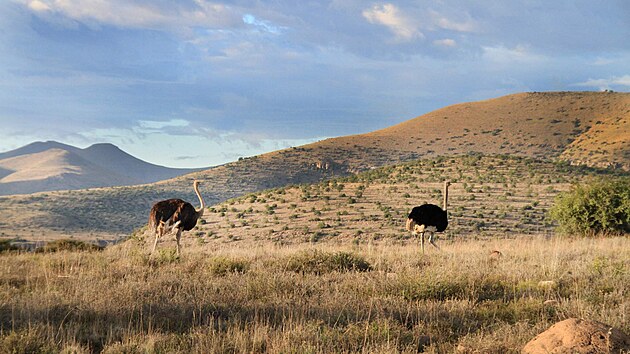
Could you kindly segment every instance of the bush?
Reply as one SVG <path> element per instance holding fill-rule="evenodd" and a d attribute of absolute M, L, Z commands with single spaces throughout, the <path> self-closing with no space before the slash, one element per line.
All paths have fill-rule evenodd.
<path fill-rule="evenodd" d="M 305 251 L 291 257 L 286 261 L 286 270 L 293 271 L 299 273 L 310 273 L 317 274 L 328 273 L 336 271 L 340 272 L 349 271 L 368 271 L 372 269 L 371 265 L 363 258 L 354 254 L 346 252 L 339 252 L 331 253 L 315 250 L 310 251 Z"/>
<path fill-rule="evenodd" d="M 14 240 L 8 239 L 3 239 L 1 240 L 0 241 L 0 253 L 5 252 L 19 250 L 19 248 L 11 243 Z"/>
<path fill-rule="evenodd" d="M 21 330 L 14 332 L 10 332 L 6 335 L 0 337 L 0 354 L 9 353 L 59 353 L 58 349 L 52 343 L 52 341 L 48 340 L 42 330 L 38 329 Z"/>
<path fill-rule="evenodd" d="M 576 185 L 571 191 L 559 194 L 556 198 L 555 204 L 550 211 L 550 218 L 558 222 L 560 231 L 568 234 L 591 235 L 601 233 L 630 233 L 630 178 L 623 178 L 614 180 L 603 180 L 587 185 Z"/>
<path fill-rule="evenodd" d="M 73 252 L 80 251 L 99 251 L 104 248 L 94 244 L 88 243 L 81 241 L 69 239 L 62 239 L 49 242 L 44 246 L 36 250 L 36 252 L 50 252 L 69 251 Z"/>
<path fill-rule="evenodd" d="M 234 259 L 223 257 L 215 257 L 210 261 L 209 266 L 210 272 L 215 275 L 224 276 L 230 273 L 244 273 L 249 269 L 249 264 L 247 261 L 239 259 Z"/>

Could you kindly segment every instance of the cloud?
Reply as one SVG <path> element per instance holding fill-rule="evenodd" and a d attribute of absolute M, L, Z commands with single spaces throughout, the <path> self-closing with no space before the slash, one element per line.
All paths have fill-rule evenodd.
<path fill-rule="evenodd" d="M 200 147 L 239 157 L 274 147 L 264 139 L 286 146 L 286 139 L 310 139 L 315 136 L 337 136 L 373 131 L 446 105 L 472 99 L 484 99 L 512 92 L 577 89 L 574 85 L 627 90 L 627 76 L 630 72 L 630 53 L 626 41 L 629 25 L 626 5 L 600 6 L 588 0 L 575 0 L 578 5 L 568 7 L 549 2 L 495 2 L 489 7 L 470 1 L 314 0 L 310 1 L 150 0 L 0 0 L 0 102 L 0 149 L 21 132 L 39 140 L 63 138 L 86 131 L 94 132 L 82 141 L 110 139 L 123 143 L 115 134 L 101 129 L 124 129 L 129 144 L 157 163 L 164 162 L 172 152 L 156 153 L 169 143 Z M 203 153 L 180 152 L 171 156 L 191 156 Z M 223 143 L 219 146 L 202 145 L 209 140 Z"/>
<path fill-rule="evenodd" d="M 190 156 L 176 156 L 175 155 L 174 160 L 180 161 L 191 160 L 195 160 L 200 158 L 200 155 L 192 155 Z"/>
<path fill-rule="evenodd" d="M 49 11 L 50 10 L 50 6 L 47 4 L 41 1 L 37 0 L 33 0 L 28 3 L 28 7 L 33 10 L 37 12 Z"/>
<path fill-rule="evenodd" d="M 491 62 L 506 63 L 529 63 L 538 62 L 544 60 L 544 56 L 531 52 L 526 45 L 518 45 L 513 48 L 509 48 L 502 46 L 488 47 L 482 47 L 483 51 L 483 58 Z"/>
<path fill-rule="evenodd" d="M 367 9 L 362 12 L 363 17 L 370 23 L 382 25 L 390 29 L 395 35 L 398 40 L 405 41 L 409 41 L 416 38 L 422 38 L 425 36 L 419 30 L 417 25 L 410 19 L 401 14 L 400 10 L 394 5 L 390 3 L 379 5 L 375 5 L 371 8 Z"/>
<path fill-rule="evenodd" d="M 464 21 L 458 21 L 452 20 L 446 17 L 435 11 L 429 11 L 433 19 L 433 23 L 438 27 L 444 29 L 459 32 L 473 32 L 477 31 L 477 25 L 472 19 L 468 18 Z"/>
<path fill-rule="evenodd" d="M 434 44 L 439 46 L 448 47 L 455 47 L 457 46 L 457 42 L 455 40 L 451 39 L 440 39 L 442 40 L 437 40 L 433 41 Z"/>
<path fill-rule="evenodd" d="M 240 14 L 229 6 L 202 0 L 174 2 L 169 4 L 162 2 L 142 2 L 123 0 L 17 0 L 40 16 L 61 16 L 88 25 L 109 25 L 127 28 L 144 28 L 157 29 L 182 27 L 189 28 L 196 26 L 213 27 L 237 26 L 242 23 Z"/>
<path fill-rule="evenodd" d="M 609 78 L 607 79 L 589 79 L 584 82 L 575 84 L 572 86 L 587 87 L 596 87 L 601 90 L 605 90 L 617 86 L 622 86 L 630 88 L 630 75 L 624 75 L 622 76 Z"/>
<path fill-rule="evenodd" d="M 269 21 L 257 19 L 255 15 L 250 14 L 246 14 L 242 17 L 245 24 L 251 25 L 255 27 L 264 32 L 275 34 L 280 34 L 287 29 L 286 27 L 280 26 L 274 24 Z"/>
<path fill-rule="evenodd" d="M 137 122 L 140 128 L 148 129 L 153 130 L 153 129 L 158 130 L 169 127 L 186 127 L 190 125 L 189 121 L 181 119 L 172 119 L 168 121 L 157 121 L 141 120 Z"/>

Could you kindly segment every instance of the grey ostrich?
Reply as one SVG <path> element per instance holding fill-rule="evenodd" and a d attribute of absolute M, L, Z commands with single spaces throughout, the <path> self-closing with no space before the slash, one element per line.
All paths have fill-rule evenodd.
<path fill-rule="evenodd" d="M 205 207 L 205 203 L 198 189 L 199 181 L 195 180 L 193 184 L 193 188 L 201 204 L 200 208 L 196 209 L 189 203 L 180 199 L 169 199 L 157 202 L 152 206 L 149 219 L 149 229 L 155 233 L 155 239 L 151 254 L 155 251 L 159 238 L 168 232 L 176 231 L 177 251 L 177 255 L 180 256 L 180 240 L 182 232 L 191 230 L 195 227 L 199 218 L 203 215 Z"/>
<path fill-rule="evenodd" d="M 436 205 L 432 204 L 424 204 L 413 208 L 409 215 L 406 224 L 406 229 L 415 235 L 420 234 L 422 252 L 424 255 L 424 236 L 425 232 L 429 232 L 429 242 L 434 246 L 439 249 L 433 238 L 435 232 L 443 232 L 448 226 L 447 208 L 448 196 L 448 187 L 452 184 L 448 181 L 444 181 L 443 204 L 443 209 Z"/>

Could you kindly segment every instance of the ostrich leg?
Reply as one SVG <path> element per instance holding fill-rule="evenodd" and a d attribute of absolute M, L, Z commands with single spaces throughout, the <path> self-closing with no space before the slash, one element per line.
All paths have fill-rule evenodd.
<path fill-rule="evenodd" d="M 429 242 L 435 247 L 439 250 L 441 250 L 439 246 L 436 244 L 433 238 L 434 234 L 432 231 L 429 235 Z"/>
<path fill-rule="evenodd" d="M 153 254 L 154 253 L 158 242 L 158 238 L 159 238 L 158 234 L 156 232 L 155 240 L 151 251 L 150 254 Z"/>
<path fill-rule="evenodd" d="M 424 231 L 420 232 L 421 248 L 423 256 L 425 254 L 425 250 L 424 243 L 425 245 L 425 240 L 424 235 L 425 237 L 425 233 Z"/>
<path fill-rule="evenodd" d="M 179 227 L 177 230 L 176 238 L 177 244 L 177 248 L 176 253 L 179 258 L 180 255 L 180 240 L 182 232 L 182 231 Z"/>
<path fill-rule="evenodd" d="M 155 251 L 158 241 L 159 237 L 163 234 L 164 230 L 164 226 L 165 226 L 163 221 L 160 221 L 160 222 L 155 231 L 155 240 L 151 251 L 150 254 L 153 254 Z"/>

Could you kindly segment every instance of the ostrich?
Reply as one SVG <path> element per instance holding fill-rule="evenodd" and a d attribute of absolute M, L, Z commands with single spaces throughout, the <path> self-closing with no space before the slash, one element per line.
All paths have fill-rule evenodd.
<path fill-rule="evenodd" d="M 151 253 L 155 252 L 159 237 L 163 236 L 168 231 L 176 231 L 177 249 L 178 257 L 180 253 L 180 240 L 182 231 L 189 231 L 195 227 L 198 219 L 203 215 L 205 207 L 204 201 L 198 189 L 199 181 L 194 180 L 193 187 L 201 205 L 197 211 L 191 204 L 180 199 L 170 199 L 157 202 L 152 206 L 149 219 L 149 229 L 155 233 L 155 241 Z"/>
<path fill-rule="evenodd" d="M 440 249 L 433 239 L 434 232 L 443 232 L 448 226 L 447 210 L 448 192 L 448 187 L 452 184 L 448 181 L 444 181 L 443 209 L 436 205 L 432 204 L 425 204 L 413 208 L 408 217 L 406 225 L 406 229 L 415 235 L 420 234 L 422 252 L 424 255 L 424 235 L 427 230 L 430 234 L 428 239 L 431 244 L 437 248 Z"/>

